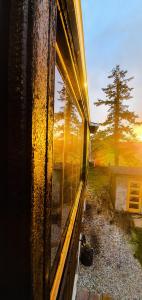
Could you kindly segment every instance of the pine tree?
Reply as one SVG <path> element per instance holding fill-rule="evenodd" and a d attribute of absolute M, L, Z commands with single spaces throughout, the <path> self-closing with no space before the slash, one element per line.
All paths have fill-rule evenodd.
<path fill-rule="evenodd" d="M 134 77 L 126 78 L 127 72 L 120 69 L 118 64 L 112 71 L 110 76 L 107 78 L 112 79 L 112 83 L 107 85 L 107 87 L 102 89 L 106 96 L 105 100 L 98 99 L 98 101 L 94 104 L 97 106 L 105 105 L 108 106 L 108 114 L 105 122 L 100 124 L 105 128 L 101 131 L 105 134 L 106 138 L 110 139 L 111 138 L 113 142 L 114 158 L 115 165 L 118 166 L 119 164 L 119 142 L 126 140 L 130 140 L 130 139 L 135 137 L 133 130 L 133 124 L 137 124 L 136 119 L 138 116 L 133 112 L 129 111 L 129 106 L 124 102 L 132 98 L 131 94 L 132 88 L 127 85 Z"/>

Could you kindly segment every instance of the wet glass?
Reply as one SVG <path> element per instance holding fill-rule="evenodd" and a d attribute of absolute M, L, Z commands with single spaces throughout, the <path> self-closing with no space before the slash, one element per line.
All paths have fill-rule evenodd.
<path fill-rule="evenodd" d="M 72 96 L 59 71 L 56 66 L 55 75 L 55 88 L 54 111 L 54 125 L 53 148 L 53 175 L 52 198 L 52 211 L 51 250 L 51 263 L 52 265 L 59 247 L 62 235 L 65 229 L 66 223 L 68 221 L 69 217 L 75 198 L 77 190 L 79 185 L 82 167 L 83 149 L 83 121 Z"/>

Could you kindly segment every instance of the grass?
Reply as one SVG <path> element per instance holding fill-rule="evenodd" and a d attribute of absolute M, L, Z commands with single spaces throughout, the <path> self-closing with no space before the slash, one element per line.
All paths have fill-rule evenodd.
<path fill-rule="evenodd" d="M 135 259 L 136 257 L 140 262 L 142 266 L 142 228 L 134 228 L 134 229 L 131 234 L 131 243 L 133 247 Z"/>
<path fill-rule="evenodd" d="M 107 186 L 108 186 L 109 181 L 108 170 L 106 167 L 97 167 L 91 166 L 89 167 L 88 178 L 88 186 L 90 190 L 91 188 L 92 192 L 98 192 L 102 191 L 103 188 Z"/>
<path fill-rule="evenodd" d="M 133 233 L 134 228 L 134 224 L 131 214 L 127 212 L 121 211 L 117 212 L 119 211 L 115 212 L 114 211 L 114 216 L 115 224 L 120 227 L 123 231 L 124 232 L 127 234 L 131 235 L 132 231 Z"/>

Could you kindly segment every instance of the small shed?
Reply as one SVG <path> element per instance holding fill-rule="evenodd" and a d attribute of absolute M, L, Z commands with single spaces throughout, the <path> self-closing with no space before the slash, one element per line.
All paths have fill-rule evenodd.
<path fill-rule="evenodd" d="M 131 213 L 135 213 L 142 214 L 142 168 L 138 167 L 110 167 L 110 189 L 115 209 L 121 211 L 119 210 L 127 211 Z"/>

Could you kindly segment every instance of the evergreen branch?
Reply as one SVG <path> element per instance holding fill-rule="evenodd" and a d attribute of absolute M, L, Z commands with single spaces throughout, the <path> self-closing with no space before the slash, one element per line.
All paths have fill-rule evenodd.
<path fill-rule="evenodd" d="M 104 100 L 98 99 L 96 103 L 95 101 L 94 104 L 95 106 L 99 106 L 104 104 L 105 105 L 111 105 L 112 103 L 112 101 L 106 100 Z"/>
<path fill-rule="evenodd" d="M 135 124 L 135 119 L 138 118 L 138 114 L 137 116 L 134 112 L 131 112 L 127 110 L 124 110 L 120 112 L 120 118 L 124 120 L 126 120 L 131 123 Z"/>

